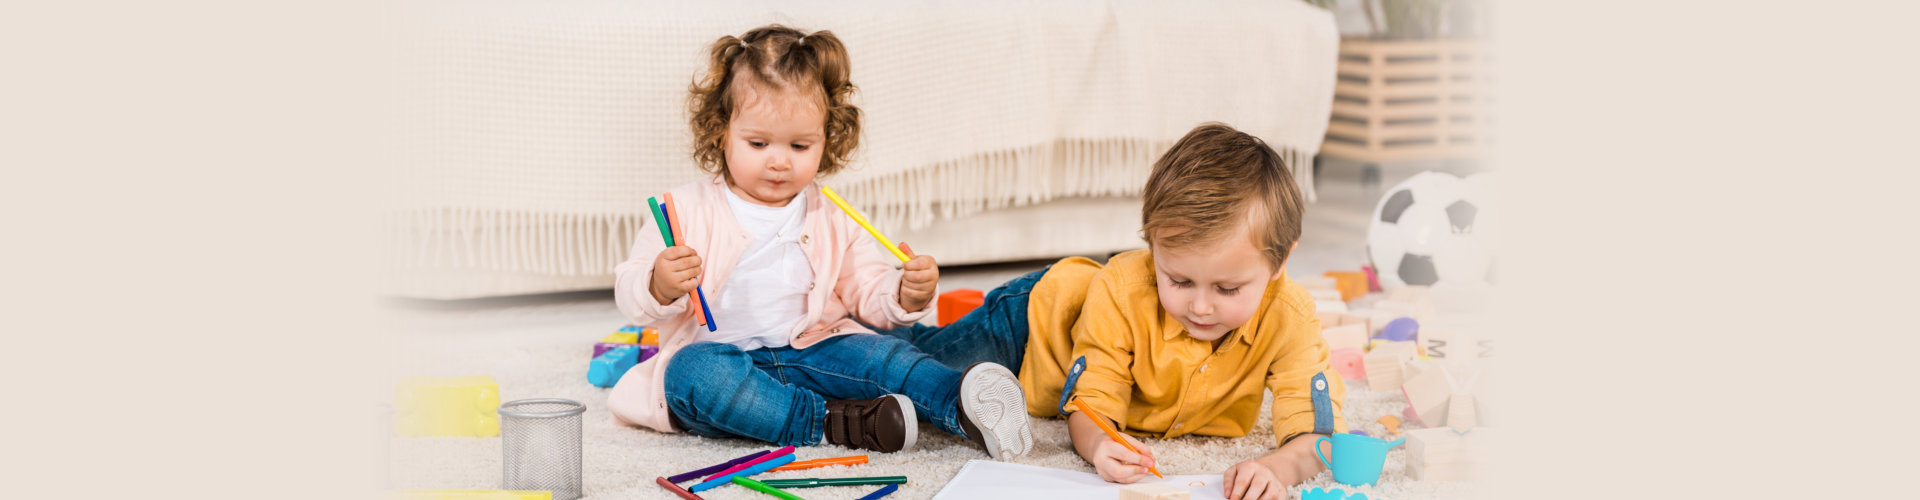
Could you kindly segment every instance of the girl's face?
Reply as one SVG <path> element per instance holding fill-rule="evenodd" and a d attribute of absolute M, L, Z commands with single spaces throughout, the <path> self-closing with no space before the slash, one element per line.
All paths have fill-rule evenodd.
<path fill-rule="evenodd" d="M 767 206 L 784 206 L 812 181 L 818 170 L 825 145 L 824 128 L 824 113 L 816 97 L 785 89 L 773 90 L 744 85 L 736 95 L 739 103 L 729 121 L 726 143 L 726 160 L 729 173 L 728 180 L 730 189 L 743 200 Z"/>
<path fill-rule="evenodd" d="M 1213 242 L 1174 248 L 1165 247 L 1157 243 L 1151 245 L 1158 294 L 1162 307 L 1186 328 L 1190 337 L 1204 341 L 1217 341 L 1252 318 L 1270 281 L 1278 279 L 1282 273 L 1270 269 L 1260 251 L 1251 243 L 1245 223 L 1230 234 Z"/>

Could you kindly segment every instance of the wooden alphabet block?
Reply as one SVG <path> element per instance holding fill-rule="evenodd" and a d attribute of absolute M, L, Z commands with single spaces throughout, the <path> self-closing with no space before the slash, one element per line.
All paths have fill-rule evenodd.
<path fill-rule="evenodd" d="M 1476 427 L 1477 423 L 1476 409 L 1474 396 L 1470 394 L 1456 393 L 1450 399 L 1447 415 L 1447 427 L 1457 432 L 1466 432 Z"/>
<path fill-rule="evenodd" d="M 1343 313 L 1349 310 L 1345 302 L 1334 300 L 1317 300 L 1315 303 L 1317 311 L 1321 311 L 1338 312 Z"/>
<path fill-rule="evenodd" d="M 1119 500 L 1190 500 L 1191 494 L 1186 490 L 1159 483 L 1140 483 L 1121 487 L 1118 496 Z"/>
<path fill-rule="evenodd" d="M 1346 313 L 1331 311 L 1316 311 L 1316 315 L 1320 322 L 1323 329 L 1328 327 L 1341 326 Z"/>
<path fill-rule="evenodd" d="M 1328 271 L 1323 276 L 1335 279 L 1342 296 L 1342 300 L 1349 301 L 1364 295 L 1368 292 L 1368 282 L 1366 274 L 1361 271 Z"/>
<path fill-rule="evenodd" d="M 1344 302 L 1338 290 L 1324 289 L 1310 289 L 1309 291 L 1312 297 L 1317 301 L 1325 300 L 1330 301 L 1339 301 Z"/>
<path fill-rule="evenodd" d="M 1426 481 L 1456 481 L 1474 479 L 1476 471 L 1477 454 L 1486 439 L 1487 428 L 1479 428 L 1464 434 L 1442 427 L 1406 431 L 1406 445 L 1405 472 L 1410 478 Z"/>
<path fill-rule="evenodd" d="M 1322 276 L 1318 277 L 1306 277 L 1294 278 L 1293 281 L 1299 284 L 1304 288 L 1310 291 L 1319 290 L 1332 290 L 1338 292 L 1338 281 L 1331 277 Z"/>
<path fill-rule="evenodd" d="M 1375 348 L 1365 356 L 1364 363 L 1369 387 L 1376 391 L 1391 391 L 1401 386 L 1404 381 L 1402 373 L 1402 363 L 1415 359 L 1416 353 L 1411 343 L 1403 342 L 1389 342 Z"/>
<path fill-rule="evenodd" d="M 1353 325 L 1344 325 L 1322 328 L 1322 334 L 1330 349 L 1337 349 L 1350 348 L 1365 351 L 1367 346 L 1367 335 L 1364 324 L 1355 324 Z"/>
<path fill-rule="evenodd" d="M 1403 369 L 1404 382 L 1402 390 L 1416 419 L 1423 425 L 1436 427 L 1444 424 L 1450 399 L 1454 390 L 1445 371 L 1430 361 L 1415 361 L 1407 363 L 1408 367 Z"/>

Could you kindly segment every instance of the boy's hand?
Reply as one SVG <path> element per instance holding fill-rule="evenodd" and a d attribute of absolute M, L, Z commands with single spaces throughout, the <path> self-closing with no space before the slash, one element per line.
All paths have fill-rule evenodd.
<path fill-rule="evenodd" d="M 1151 475 L 1149 468 L 1154 466 L 1155 462 L 1151 449 L 1132 437 L 1122 434 L 1123 438 L 1128 440 L 1141 453 L 1134 453 L 1118 442 L 1108 439 L 1096 445 L 1093 455 L 1090 459 L 1100 477 L 1111 482 L 1128 484 L 1136 482 Z"/>
<path fill-rule="evenodd" d="M 653 268 L 653 277 L 650 284 L 650 292 L 659 304 L 666 305 L 679 298 L 688 294 L 700 284 L 700 272 L 703 261 L 692 248 L 683 245 L 668 248 L 657 256 Z"/>
<path fill-rule="evenodd" d="M 1280 500 L 1288 487 L 1277 479 L 1272 469 L 1254 459 L 1233 465 L 1225 471 L 1223 480 L 1226 497 L 1230 500 Z"/>
<path fill-rule="evenodd" d="M 908 313 L 918 312 L 926 308 L 934 298 L 937 287 L 939 272 L 934 257 L 923 255 L 915 255 L 904 242 L 899 244 L 900 250 L 913 257 L 903 264 L 903 273 L 898 291 L 898 303 Z"/>

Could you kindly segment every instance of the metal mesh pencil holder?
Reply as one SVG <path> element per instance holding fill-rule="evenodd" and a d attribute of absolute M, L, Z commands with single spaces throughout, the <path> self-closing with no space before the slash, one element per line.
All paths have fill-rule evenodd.
<path fill-rule="evenodd" d="M 503 490 L 551 490 L 553 500 L 572 500 L 580 497 L 582 492 L 582 415 L 586 408 L 580 403 L 565 399 L 525 399 L 504 403 L 499 408 L 503 458 Z"/>

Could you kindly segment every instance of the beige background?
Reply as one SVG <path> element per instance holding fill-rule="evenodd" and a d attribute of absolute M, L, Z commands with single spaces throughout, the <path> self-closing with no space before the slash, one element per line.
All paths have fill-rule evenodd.
<path fill-rule="evenodd" d="M 1500 348 L 1507 376 L 1499 490 L 1512 498 L 1723 497 L 1897 496 L 1913 465 L 1911 361 L 1915 348 L 1914 172 L 1916 8 L 1903 3 L 1647 2 L 1501 2 L 1495 9 L 1501 60 L 1498 168 L 1507 172 L 1510 237 L 1502 274 L 1509 324 Z M 0 205 L 6 236 L 0 370 L 4 370 L 8 496 L 329 498 L 372 484 L 375 381 L 387 365 L 368 294 L 371 200 L 378 189 L 388 111 L 378 49 L 393 12 L 371 6 L 265 7 L 249 2 L 0 7 Z"/>

